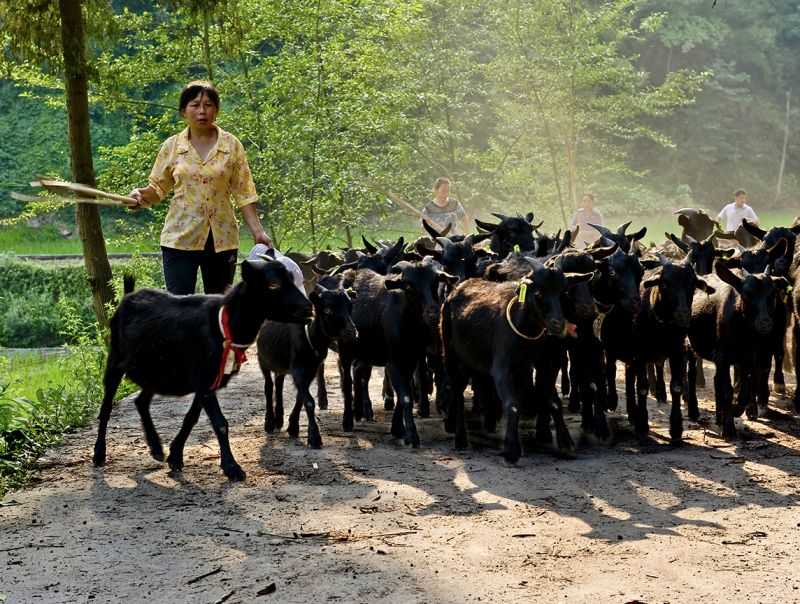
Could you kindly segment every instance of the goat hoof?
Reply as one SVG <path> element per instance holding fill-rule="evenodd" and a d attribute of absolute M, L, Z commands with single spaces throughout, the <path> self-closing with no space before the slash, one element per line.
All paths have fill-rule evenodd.
<path fill-rule="evenodd" d="M 315 437 L 309 436 L 307 442 L 308 446 L 313 449 L 322 449 L 322 438 L 318 435 Z"/>
<path fill-rule="evenodd" d="M 779 383 L 774 383 L 773 386 L 773 391 L 778 394 L 785 394 L 786 392 L 786 388 L 785 384 Z"/>
<path fill-rule="evenodd" d="M 287 426 L 287 431 L 286 431 L 289 436 L 293 438 L 298 438 L 299 436 L 299 424 L 292 424 L 291 421 L 288 427 Z"/>
<path fill-rule="evenodd" d="M 384 400 L 384 410 L 386 411 L 390 411 L 394 410 L 395 404 L 394 400 L 392 399 L 387 398 L 385 399 Z"/>
<path fill-rule="evenodd" d="M 93 457 L 93 465 L 96 467 L 101 467 L 105 465 L 106 457 L 106 450 L 103 442 L 101 446 L 95 446 Z"/>
<path fill-rule="evenodd" d="M 275 423 L 274 419 L 269 419 L 265 421 L 264 426 L 264 431 L 267 433 L 273 433 L 276 429 Z"/>
<path fill-rule="evenodd" d="M 164 454 L 163 449 L 160 448 L 155 450 L 151 450 L 151 455 L 156 461 L 163 462 L 164 460 Z"/>
<path fill-rule="evenodd" d="M 746 413 L 747 419 L 751 421 L 755 421 L 758 417 L 758 408 L 753 405 L 748 405 L 746 409 Z"/>
<path fill-rule="evenodd" d="M 594 433 L 596 437 L 603 441 L 607 440 L 610 436 L 610 432 L 607 425 L 604 421 L 602 424 L 598 423 L 596 424 Z"/>
<path fill-rule="evenodd" d="M 240 482 L 245 480 L 246 474 L 237 463 L 231 467 L 223 470 L 225 474 L 231 482 Z"/>
<path fill-rule="evenodd" d="M 521 450 L 515 447 L 514 449 L 508 449 L 503 451 L 502 455 L 507 462 L 511 464 L 516 464 L 521 456 Z"/>
<path fill-rule="evenodd" d="M 182 457 L 173 456 L 171 453 L 167 458 L 167 462 L 171 470 L 177 471 L 181 471 L 183 467 L 183 461 Z"/>
<path fill-rule="evenodd" d="M 343 431 L 347 432 L 351 432 L 354 431 L 354 424 L 353 419 L 354 418 L 350 417 L 348 418 L 344 418 L 342 424 Z"/>
<path fill-rule="evenodd" d="M 688 413 L 688 417 L 691 421 L 696 422 L 699 420 L 700 416 L 699 410 L 697 409 L 690 409 Z"/>
<path fill-rule="evenodd" d="M 406 433 L 405 439 L 404 441 L 405 445 L 410 445 L 414 448 L 419 448 L 420 444 L 420 440 L 418 434 L 416 430 L 415 430 L 410 433 Z"/>
<path fill-rule="evenodd" d="M 396 425 L 393 423 L 391 427 L 390 432 L 393 437 L 397 439 L 404 438 L 405 436 L 405 430 L 402 425 Z"/>
<path fill-rule="evenodd" d="M 468 449 L 468 442 L 466 436 L 456 436 L 454 442 L 455 449 L 460 451 Z"/>
<path fill-rule="evenodd" d="M 322 399 L 318 400 L 317 405 L 320 410 L 327 410 L 328 408 L 328 401 L 325 397 L 325 399 Z"/>
<path fill-rule="evenodd" d="M 422 418 L 426 418 L 430 417 L 430 406 L 428 405 L 421 405 L 418 410 L 417 415 L 418 417 Z"/>

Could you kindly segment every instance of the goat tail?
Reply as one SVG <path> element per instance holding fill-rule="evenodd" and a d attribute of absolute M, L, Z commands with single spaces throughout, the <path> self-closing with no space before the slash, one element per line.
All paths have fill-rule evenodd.
<path fill-rule="evenodd" d="M 123 278 L 124 294 L 128 294 L 133 292 L 135 288 L 135 276 L 130 274 L 126 274 Z"/>

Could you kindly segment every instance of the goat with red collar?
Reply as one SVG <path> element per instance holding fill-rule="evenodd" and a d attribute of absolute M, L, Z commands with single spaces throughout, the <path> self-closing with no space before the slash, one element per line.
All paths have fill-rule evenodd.
<path fill-rule="evenodd" d="M 268 259 L 242 262 L 242 280 L 223 295 L 198 295 L 176 296 L 153 288 L 133 292 L 133 279 L 125 278 L 125 295 L 110 322 L 110 346 L 104 379 L 104 397 L 99 416 L 100 422 L 94 452 L 94 466 L 104 466 L 106 458 L 106 432 L 115 393 L 124 374 L 142 389 L 135 401 L 152 457 L 163 461 L 163 449 L 149 411 L 150 402 L 155 394 L 178 396 L 194 393 L 194 399 L 178 434 L 172 442 L 167 462 L 174 471 L 182 469 L 184 445 L 203 408 L 207 412 L 219 443 L 222 469 L 229 480 L 244 480 L 245 474 L 232 455 L 228 438 L 228 424 L 220 409 L 215 391 L 224 386 L 246 358 L 244 352 L 255 340 L 262 323 L 267 319 L 284 322 L 309 323 L 312 315 L 312 305 L 295 286 L 286 268 L 279 262 Z"/>

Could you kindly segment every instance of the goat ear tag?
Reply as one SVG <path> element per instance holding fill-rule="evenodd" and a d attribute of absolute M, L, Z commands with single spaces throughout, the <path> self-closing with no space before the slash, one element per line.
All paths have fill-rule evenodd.
<path fill-rule="evenodd" d="M 519 253 L 520 252 L 520 248 L 518 244 L 515 244 L 513 248 L 513 252 L 515 253 Z"/>
<path fill-rule="evenodd" d="M 527 284 L 523 283 L 520 286 L 519 297 L 518 299 L 520 303 L 524 303 L 526 298 L 527 292 Z"/>

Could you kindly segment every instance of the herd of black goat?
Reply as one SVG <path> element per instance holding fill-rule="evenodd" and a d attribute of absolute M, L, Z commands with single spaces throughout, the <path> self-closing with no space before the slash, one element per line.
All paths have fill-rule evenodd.
<path fill-rule="evenodd" d="M 337 351 L 344 405 L 342 430 L 352 431 L 355 422 L 374 418 L 367 385 L 374 366 L 384 367 L 383 404 L 392 411 L 391 434 L 416 448 L 420 443 L 414 416 L 429 417 L 435 383 L 435 406 L 459 450 L 468 446 L 463 393 L 471 382 L 473 415 L 483 418 L 484 430 L 493 431 L 505 415 L 504 458 L 513 463 L 520 458 L 519 415 L 536 416 L 536 441 L 552 443 L 551 423 L 559 450 L 575 447 L 564 420 L 558 380 L 572 412 L 581 412 L 583 430 L 604 440 L 610 435 L 605 413 L 617 409 L 616 360 L 625 363 L 626 416 L 640 438 L 649 432 L 647 397 L 652 391 L 659 402 L 668 401 L 662 365 L 669 360 L 670 437 L 677 444 L 683 436 L 682 398 L 693 421 L 699 418 L 696 385 L 704 380 L 698 357 L 713 362 L 716 417 L 722 439 L 736 439 L 735 418 L 745 412 L 751 420 L 767 409 L 771 366 L 775 391 L 785 392 L 782 368 L 788 328 L 794 314 L 793 357 L 796 374 L 800 321 L 800 251 L 795 251 L 800 224 L 764 230 L 745 221 L 737 238 L 753 237 L 755 246 L 720 249 L 714 245 L 719 234 L 703 212 L 682 210 L 679 221 L 685 231 L 648 250 L 639 243 L 647 229 L 626 234 L 628 223 L 614 232 L 601 226 L 599 240 L 583 251 L 570 246 L 575 234 L 542 235 L 532 216 L 494 214 L 499 223 L 476 220 L 479 233 L 448 237 L 425 223 L 429 235 L 406 246 L 403 238 L 392 244 L 364 242 L 364 248 L 338 256 L 326 251 L 311 257 L 290 254 L 304 270 L 308 299 L 297 290 L 285 265 L 270 258 L 242 263 L 242 280 L 223 295 L 178 297 L 155 290 L 133 291 L 132 280 L 126 280 L 126 294 L 111 322 L 111 340 L 94 462 L 99 467 L 106 462 L 105 434 L 114 395 L 124 374 L 142 388 L 135 402 L 152 456 L 161 461 L 164 453 L 148 410 L 153 395 L 196 395 L 166 458 L 172 469 L 182 468 L 184 444 L 202 409 L 208 414 L 220 445 L 222 470 L 233 481 L 246 476 L 233 457 L 228 440 L 228 426 L 215 395 L 243 360 L 243 350 L 256 340 L 266 397 L 265 430 L 270 433 L 284 426 L 283 380 L 290 373 L 298 394 L 288 420 L 287 433 L 298 437 L 300 410 L 307 412 L 309 446 L 323 446 L 310 387 L 316 376 L 319 408 L 328 408 L 322 365 L 329 349 Z M 800 412 L 800 392 L 794 392 L 794 407 Z"/>

